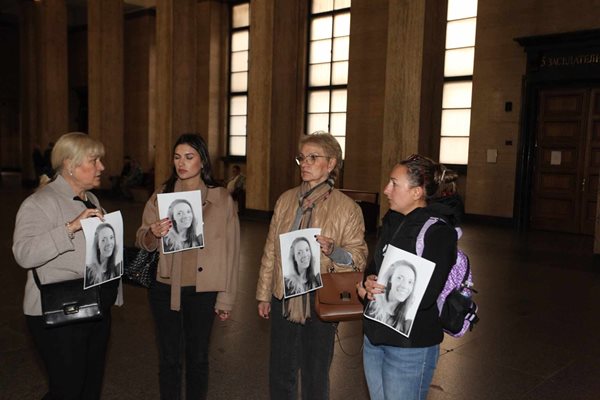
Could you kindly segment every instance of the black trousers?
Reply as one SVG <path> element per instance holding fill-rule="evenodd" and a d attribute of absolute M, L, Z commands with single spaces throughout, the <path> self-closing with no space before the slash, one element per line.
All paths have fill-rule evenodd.
<path fill-rule="evenodd" d="M 157 282 L 149 291 L 150 304 L 155 321 L 159 351 L 159 372 L 160 394 L 162 400 L 181 400 L 181 391 L 183 356 L 185 354 L 186 382 L 186 400 L 193 400 L 206 399 L 208 387 L 209 364 L 208 359 L 210 335 L 215 316 L 216 292 L 196 292 L 194 287 L 183 287 L 181 291 L 181 311 L 174 311 L 170 309 L 171 286 Z"/>
<path fill-rule="evenodd" d="M 311 316 L 304 325 L 288 321 L 282 315 L 283 302 L 273 297 L 271 304 L 271 345 L 269 374 L 271 399 L 276 400 L 296 399 L 298 391 L 297 384 L 297 374 L 300 369 L 302 400 L 325 400 L 329 398 L 329 370 L 333 357 L 336 324 L 320 321 L 314 311 L 314 291 L 310 293 L 311 306 Z"/>
<path fill-rule="evenodd" d="M 81 323 L 53 328 L 46 328 L 42 316 L 26 316 L 27 324 L 47 372 L 49 390 L 43 400 L 95 400 L 100 399 L 105 363 L 105 359 L 111 324 L 110 309 L 104 311 L 103 320 Z"/>

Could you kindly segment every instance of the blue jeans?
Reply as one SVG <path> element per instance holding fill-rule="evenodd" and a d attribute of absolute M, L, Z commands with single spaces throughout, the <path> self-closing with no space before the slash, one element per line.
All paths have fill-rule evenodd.
<path fill-rule="evenodd" d="M 389 400 L 393 399 L 412 400 L 425 400 L 432 380 L 439 353 L 439 345 L 422 348 L 405 348 L 382 345 L 378 346 L 371 344 L 366 335 L 364 339 L 363 361 L 364 369 L 371 400 Z"/>

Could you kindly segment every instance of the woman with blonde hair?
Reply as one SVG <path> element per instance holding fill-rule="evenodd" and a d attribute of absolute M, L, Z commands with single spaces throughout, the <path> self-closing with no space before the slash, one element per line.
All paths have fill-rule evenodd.
<path fill-rule="evenodd" d="M 90 190 L 99 187 L 104 166 L 101 160 L 105 153 L 104 144 L 83 133 L 74 132 L 61 136 L 52 150 L 51 159 L 55 174 L 34 193 L 24 200 L 17 214 L 12 249 L 17 263 L 28 271 L 25 289 L 24 310 L 27 324 L 47 372 L 49 387 L 48 394 L 43 398 L 78 399 L 100 399 L 105 359 L 111 324 L 110 309 L 117 299 L 119 280 L 114 280 L 99 286 L 100 295 L 103 315 L 102 320 L 85 322 L 46 329 L 43 317 L 40 292 L 35 282 L 32 271 L 35 270 L 42 284 L 58 282 L 83 278 L 86 258 L 86 243 L 81 226 L 81 220 L 92 217 L 102 218 L 104 213 L 97 198 Z"/>
<path fill-rule="evenodd" d="M 295 230 L 309 228 L 321 228 L 321 234 L 314 239 L 319 243 L 322 253 L 319 272 L 344 272 L 364 269 L 368 250 L 364 238 L 364 224 L 361 208 L 352 200 L 333 187 L 342 162 L 342 153 L 339 143 L 332 135 L 322 132 L 305 136 L 299 141 L 299 153 L 295 159 L 300 171 L 302 181 L 301 185 L 282 194 L 276 204 L 262 258 L 256 292 L 259 316 L 266 319 L 271 318 L 270 393 L 272 399 L 295 399 L 297 395 L 297 374 L 301 372 L 302 399 L 327 399 L 329 395 L 329 369 L 333 356 L 336 323 L 322 322 L 314 313 L 314 291 L 284 300 L 284 284 L 279 235 Z"/>

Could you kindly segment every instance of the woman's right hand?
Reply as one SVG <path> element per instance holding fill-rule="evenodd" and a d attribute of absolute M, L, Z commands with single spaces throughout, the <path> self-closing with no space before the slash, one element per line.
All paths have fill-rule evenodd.
<path fill-rule="evenodd" d="M 172 226 L 172 222 L 168 218 L 164 218 L 155 222 L 150 225 L 150 231 L 155 237 L 159 239 L 167 234 L 167 233 Z"/>
<path fill-rule="evenodd" d="M 269 319 L 270 314 L 271 310 L 271 306 L 270 302 L 259 302 L 258 305 L 258 312 L 259 316 L 265 319 Z"/>
<path fill-rule="evenodd" d="M 104 221 L 103 214 L 102 210 L 97 208 L 91 209 L 87 208 L 79 214 L 74 220 L 68 222 L 68 229 L 70 233 L 74 233 L 82 229 L 81 220 L 93 217 L 97 217 Z"/>
<path fill-rule="evenodd" d="M 368 275 L 364 283 L 364 288 L 366 291 L 366 296 L 368 300 L 374 300 L 374 294 L 380 294 L 384 292 L 385 286 L 381 284 L 377 283 L 377 275 Z"/>

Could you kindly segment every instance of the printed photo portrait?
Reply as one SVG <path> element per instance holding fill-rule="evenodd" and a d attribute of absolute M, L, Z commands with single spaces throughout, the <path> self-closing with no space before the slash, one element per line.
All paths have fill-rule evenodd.
<path fill-rule="evenodd" d="M 159 211 L 159 217 L 162 219 L 166 217 L 172 222 L 172 227 L 162 239 L 163 254 L 204 247 L 202 205 L 201 192 L 197 190 L 195 191 L 169 193 L 162 193 L 157 196 Z"/>
<path fill-rule="evenodd" d="M 287 298 L 300 295 L 317 289 L 322 287 L 322 283 L 320 271 L 320 247 L 314 236 L 321 233 L 321 228 L 310 228 L 308 229 L 298 230 L 280 235 L 280 246 L 283 272 L 284 288 L 284 297 Z"/>
<path fill-rule="evenodd" d="M 407 337 L 409 336 L 416 313 L 434 270 L 435 263 L 393 246 L 388 246 L 384 258 L 377 282 L 385 286 L 384 293 L 374 295 L 374 300 L 369 302 L 364 313 L 366 317 L 381 323 Z"/>
<path fill-rule="evenodd" d="M 104 215 L 104 222 L 96 217 L 82 220 L 81 223 L 86 242 L 86 258 L 84 278 L 84 288 L 86 289 L 121 277 L 123 273 L 123 224 L 121 212 L 118 211 Z"/>

